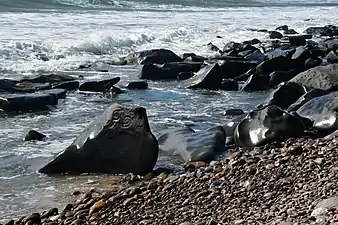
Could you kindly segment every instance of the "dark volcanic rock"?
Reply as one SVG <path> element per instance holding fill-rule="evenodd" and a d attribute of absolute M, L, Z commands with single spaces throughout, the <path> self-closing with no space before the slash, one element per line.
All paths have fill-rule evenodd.
<path fill-rule="evenodd" d="M 282 56 L 278 56 L 280 57 L 276 57 L 263 62 L 258 65 L 256 69 L 257 74 L 262 75 L 270 75 L 272 72 L 277 71 L 288 71 L 294 69 L 293 61 L 289 58 Z"/>
<path fill-rule="evenodd" d="M 288 81 L 294 77 L 299 73 L 299 70 L 297 69 L 292 69 L 294 70 L 286 71 L 275 71 L 269 75 L 270 77 L 270 78 L 269 82 L 270 86 L 275 87 L 279 85 L 280 83 Z"/>
<path fill-rule="evenodd" d="M 250 112 L 242 121 L 238 124 L 234 133 L 235 142 L 237 146 L 248 147 L 258 146 L 275 141 L 282 141 L 294 137 L 298 137 L 302 135 L 306 127 L 303 122 L 298 116 L 292 115 L 281 109 L 276 106 L 269 106 L 259 110 Z"/>
<path fill-rule="evenodd" d="M 283 37 L 284 36 L 280 33 L 276 31 L 271 31 L 269 35 L 269 38 L 272 39 L 279 39 Z"/>
<path fill-rule="evenodd" d="M 306 37 L 302 35 L 297 35 L 299 36 L 292 36 L 286 37 L 286 39 L 292 47 L 293 46 L 299 46 L 306 45 Z"/>
<path fill-rule="evenodd" d="M 131 89 L 147 89 L 148 87 L 148 83 L 144 81 L 133 81 L 135 82 L 130 82 L 126 87 L 126 88 Z"/>
<path fill-rule="evenodd" d="M 210 42 L 210 43 L 207 44 L 209 50 L 217 52 L 221 52 L 219 48 L 217 46 Z"/>
<path fill-rule="evenodd" d="M 79 86 L 79 90 L 81 91 L 98 92 L 103 92 L 107 91 L 120 81 L 120 77 L 116 77 L 114 78 L 105 80 L 95 81 L 87 81 L 83 83 Z"/>
<path fill-rule="evenodd" d="M 36 92 L 38 93 L 20 94 L 8 94 L 0 95 L 0 109 L 7 110 L 14 110 L 23 111 L 39 109 L 46 108 L 46 106 L 55 105 L 57 105 L 58 101 L 58 98 L 56 94 L 40 93 Z"/>
<path fill-rule="evenodd" d="M 333 38 L 331 39 L 325 40 L 324 44 L 325 44 L 329 51 L 330 50 L 337 50 L 338 48 L 338 38 Z"/>
<path fill-rule="evenodd" d="M 177 77 L 178 80 L 186 80 L 192 77 L 193 75 L 194 77 L 194 73 L 192 72 L 180 72 Z"/>
<path fill-rule="evenodd" d="M 332 26 L 328 25 L 329 26 L 319 27 L 310 27 L 305 30 L 304 33 L 315 35 L 326 36 L 331 36 L 338 35 L 338 30 L 336 26 Z"/>
<path fill-rule="evenodd" d="M 294 63 L 304 64 L 304 63 L 310 56 L 310 51 L 308 47 L 306 46 L 300 46 L 298 47 L 297 47 L 295 52 L 292 56 L 291 59 L 292 59 L 296 62 Z"/>
<path fill-rule="evenodd" d="M 209 161 L 213 160 L 217 152 L 223 151 L 225 146 L 225 130 L 221 127 L 215 127 L 205 131 L 196 132 L 195 133 L 193 129 L 189 128 L 178 129 L 162 135 L 158 139 L 159 145 L 159 149 L 173 155 L 180 155 L 185 162 L 196 161 Z"/>
<path fill-rule="evenodd" d="M 280 30 L 285 31 L 289 30 L 289 27 L 287 25 L 284 25 L 277 27 L 276 30 Z"/>
<path fill-rule="evenodd" d="M 323 60 L 319 58 L 309 58 L 305 61 L 304 65 L 304 69 L 307 70 L 318 66 L 322 64 Z"/>
<path fill-rule="evenodd" d="M 223 79 L 221 85 L 220 84 L 220 89 L 226 91 L 238 91 L 239 87 L 238 82 L 234 80 L 230 79 Z"/>
<path fill-rule="evenodd" d="M 84 131 L 79 136 L 66 150 L 61 153 L 51 162 L 38 171 L 47 174 L 59 174 L 66 173 L 70 174 L 93 173 L 127 173 L 146 174 L 152 170 L 157 160 L 158 152 L 158 144 L 156 139 L 151 132 L 149 126 L 145 108 L 139 107 L 128 107 L 115 104 L 111 106 Z"/>
<path fill-rule="evenodd" d="M 41 141 L 47 136 L 39 132 L 34 130 L 30 130 L 26 136 L 24 137 L 24 141 L 29 141 L 34 140 Z"/>
<path fill-rule="evenodd" d="M 307 102 L 314 98 L 328 94 L 328 92 L 326 91 L 321 90 L 317 89 L 312 89 L 303 94 L 299 99 L 288 107 L 287 111 L 289 111 L 289 112 L 298 110 L 299 108 Z"/>
<path fill-rule="evenodd" d="M 58 84 L 53 85 L 52 87 L 58 89 L 72 90 L 76 90 L 78 89 L 80 84 L 79 85 L 79 81 L 69 81 L 65 82 L 62 82 Z"/>
<path fill-rule="evenodd" d="M 19 86 L 17 85 L 17 81 L 6 79 L 0 79 L 0 92 L 13 92 L 11 93 L 20 92 L 27 92 L 31 93 L 36 91 L 30 87 L 25 87 Z"/>
<path fill-rule="evenodd" d="M 51 84 L 55 83 L 59 83 L 68 81 L 72 81 L 76 79 L 75 78 L 71 76 L 65 75 L 52 74 L 48 75 L 41 75 L 29 77 L 26 77 L 19 82 L 24 82 L 41 83 L 51 83 Z"/>
<path fill-rule="evenodd" d="M 228 116 L 242 115 L 245 114 L 243 110 L 242 109 L 238 109 L 234 108 L 232 109 L 228 109 L 225 111 L 225 115 Z"/>
<path fill-rule="evenodd" d="M 274 50 L 269 50 L 266 54 L 267 58 L 271 60 L 271 59 L 283 56 L 284 57 L 290 58 L 295 51 L 296 51 L 295 47 L 288 45 L 282 45 L 282 46 L 272 49 Z"/>
<path fill-rule="evenodd" d="M 291 35 L 298 34 L 298 32 L 297 32 L 293 29 L 287 29 L 289 30 L 284 30 L 284 34 L 290 34 Z"/>
<path fill-rule="evenodd" d="M 154 49 L 152 50 L 148 50 L 132 53 L 128 55 L 125 59 L 128 63 L 129 64 L 161 64 L 169 62 L 181 62 L 182 58 L 176 55 L 176 54 L 169 50 L 165 49 Z"/>
<path fill-rule="evenodd" d="M 324 66 L 320 66 L 312 68 L 299 74 L 295 77 L 288 82 L 294 83 L 297 83 L 304 86 L 309 88 L 320 89 L 326 91 L 331 91 L 338 90 L 338 64 L 329 64 L 331 65 Z"/>
<path fill-rule="evenodd" d="M 270 77 L 268 76 L 261 76 L 253 74 L 247 80 L 240 88 L 241 91 L 254 91 L 265 90 L 269 88 L 269 83 Z"/>
<path fill-rule="evenodd" d="M 245 56 L 244 59 L 249 60 L 253 60 L 259 62 L 260 62 L 264 61 L 266 57 L 265 54 L 263 54 L 260 50 L 256 50 L 251 53 Z"/>
<path fill-rule="evenodd" d="M 306 92 L 305 88 L 301 85 L 293 83 L 288 83 L 278 87 L 278 88 L 272 91 L 268 97 L 264 102 L 265 105 L 275 105 L 282 109 L 287 109 L 289 106 L 295 102 Z"/>
<path fill-rule="evenodd" d="M 313 127 L 325 134 L 328 134 L 338 129 L 338 116 L 337 112 L 338 104 L 338 92 L 332 92 L 332 93 L 318 97 L 314 98 L 307 102 L 296 111 L 302 117 L 310 119 L 313 123 Z"/>
<path fill-rule="evenodd" d="M 139 78 L 141 79 L 158 80 L 177 80 L 179 73 L 184 72 L 197 72 L 200 68 L 202 64 L 202 63 L 198 62 L 186 61 L 183 62 L 173 63 L 166 63 L 162 65 L 150 64 L 144 64 L 139 74 Z"/>
<path fill-rule="evenodd" d="M 222 76 L 220 67 L 218 63 L 215 63 L 207 65 L 206 66 L 202 68 L 192 77 L 186 80 L 182 81 L 183 85 L 186 87 L 191 88 L 212 89 L 219 89 L 222 82 Z"/>
<path fill-rule="evenodd" d="M 46 94 L 55 95 L 58 99 L 62 99 L 66 98 L 67 91 L 64 89 L 52 89 L 50 90 L 46 90 L 39 92 L 42 93 Z"/>
<path fill-rule="evenodd" d="M 326 58 L 329 63 L 338 63 L 338 56 L 334 51 L 330 51 L 326 56 L 325 58 Z"/>
<path fill-rule="evenodd" d="M 229 145 L 234 143 L 234 133 L 237 126 L 246 116 L 246 114 L 245 114 L 238 116 L 228 121 L 224 124 L 222 126 L 225 131 L 226 135 L 226 144 Z"/>

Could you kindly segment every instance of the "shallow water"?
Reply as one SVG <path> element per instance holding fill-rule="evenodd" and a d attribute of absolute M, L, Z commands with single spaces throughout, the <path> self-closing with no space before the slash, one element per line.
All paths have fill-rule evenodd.
<path fill-rule="evenodd" d="M 77 76 L 83 75 L 87 78 L 104 78 L 120 76 L 122 85 L 137 78 L 139 66 L 109 66 L 103 62 L 136 50 L 155 48 L 168 48 L 179 54 L 186 52 L 193 52 L 207 56 L 213 55 L 205 45 L 211 41 L 219 47 L 230 40 L 241 41 L 253 38 L 266 39 L 266 34 L 249 31 L 248 28 L 262 28 L 273 29 L 280 25 L 287 24 L 301 33 L 307 26 L 338 24 L 336 1 L 191 1 L 171 1 L 169 5 L 165 0 L 141 1 L 103 1 L 69 0 L 57 1 L 37 0 L 33 1 L 5 0 L 0 2 L 0 22 L 1 26 L 0 47 L 0 76 L 14 78 L 41 73 L 58 72 Z M 263 100 L 267 92 L 250 93 L 191 90 L 184 89 L 176 82 L 149 82 L 150 90 L 129 91 L 116 97 L 108 98 L 98 94 L 87 94 L 71 93 L 55 107 L 48 111 L 31 113 L 0 118 L 0 222 L 14 216 L 19 216 L 28 212 L 41 211 L 57 206 L 61 207 L 71 198 L 70 193 L 75 190 L 99 185 L 108 176 L 50 177 L 39 175 L 36 171 L 72 142 L 83 129 L 111 103 L 133 104 L 146 107 L 152 131 L 156 134 L 169 127 L 180 127 L 188 125 L 199 131 L 220 124 L 229 119 L 224 116 L 224 111 L 228 108 L 241 108 L 248 111 Z M 22 142 L 22 138 L 31 129 L 39 130 L 49 137 L 43 142 Z M 77 71 L 78 66 L 84 63 L 93 63 L 104 69 L 109 69 L 107 73 Z M 158 166 L 174 166 L 178 164 L 177 159 L 161 155 L 158 161 Z M 45 56 L 49 58 L 47 62 L 40 60 L 38 56 Z M 216 38 L 217 34 L 224 38 Z"/>

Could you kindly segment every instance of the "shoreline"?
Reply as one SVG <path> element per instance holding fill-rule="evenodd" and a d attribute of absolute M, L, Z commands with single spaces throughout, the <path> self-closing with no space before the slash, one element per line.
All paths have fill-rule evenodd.
<path fill-rule="evenodd" d="M 121 185 L 113 185 L 105 191 L 99 192 L 94 189 L 80 195 L 77 201 L 69 203 L 61 210 L 52 209 L 44 213 L 28 215 L 22 219 L 23 223 L 9 222 L 5 225 L 16 224 L 40 224 L 31 221 L 40 221 L 40 214 L 42 219 L 41 224 L 55 225 L 60 224 L 175 224 L 183 225 L 202 224 L 270 224 L 282 225 L 301 224 L 335 224 L 338 220 L 337 214 L 338 198 L 333 198 L 338 195 L 335 185 L 338 180 L 338 164 L 334 158 L 338 153 L 338 140 L 308 139 L 291 139 L 284 142 L 277 142 L 261 147 L 257 147 L 250 151 L 240 148 L 233 152 L 228 160 L 220 161 L 213 161 L 209 164 L 201 162 L 190 163 L 185 173 L 179 175 L 162 173 L 150 179 L 150 174 L 141 178 L 134 175 L 125 175 Z M 321 200 L 332 198 L 333 202 L 326 203 Z"/>

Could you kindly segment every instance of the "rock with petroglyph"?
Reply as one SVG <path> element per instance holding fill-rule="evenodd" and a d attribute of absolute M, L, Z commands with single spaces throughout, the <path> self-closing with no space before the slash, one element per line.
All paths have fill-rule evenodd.
<path fill-rule="evenodd" d="M 140 107 L 126 106 L 115 104 L 111 106 L 86 129 L 76 139 L 66 150 L 61 153 L 51 162 L 38 171 L 47 174 L 71 174 L 94 173 L 103 173 L 116 174 L 125 173 L 146 174 L 152 170 L 157 160 L 158 152 L 158 144 L 156 139 L 150 129 L 145 108 Z"/>

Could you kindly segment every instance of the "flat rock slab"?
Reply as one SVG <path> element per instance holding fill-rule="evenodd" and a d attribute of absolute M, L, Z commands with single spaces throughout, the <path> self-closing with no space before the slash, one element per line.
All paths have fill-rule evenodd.
<path fill-rule="evenodd" d="M 151 171 L 156 163 L 158 154 L 158 144 L 156 139 L 150 130 L 145 108 L 139 107 L 123 106 L 116 104 L 111 106 L 100 116 L 85 130 L 79 135 L 71 145 L 62 152 L 52 161 L 38 171 L 47 174 L 71 174 L 94 173 L 98 173 L 119 174 L 126 173 L 145 174 Z"/>
<path fill-rule="evenodd" d="M 221 127 L 215 127 L 205 131 L 196 132 L 190 128 L 183 128 L 174 130 L 169 132 L 162 135 L 158 138 L 160 151 L 161 150 L 173 155 L 180 155 L 185 162 L 204 161 L 209 161 L 213 160 L 217 152 L 223 151 L 225 146 L 225 130 Z"/>
<path fill-rule="evenodd" d="M 309 88 L 319 89 L 325 91 L 337 91 L 338 89 L 338 64 L 329 64 L 331 65 L 323 66 L 318 66 L 307 70 L 299 74 L 288 82 L 297 83 Z"/>
<path fill-rule="evenodd" d="M 268 106 L 260 110 L 253 111 L 248 114 L 237 126 L 234 132 L 234 137 L 236 145 L 242 147 L 251 147 L 263 145 L 275 141 L 283 141 L 289 138 L 293 138 L 301 136 L 306 128 L 301 118 L 294 115 L 290 114 L 276 106 L 272 105 L 273 106 Z"/>
<path fill-rule="evenodd" d="M 23 78 L 20 82 L 24 82 L 41 83 L 58 83 L 62 82 L 71 81 L 75 80 L 75 78 L 71 76 L 65 75 L 52 74 L 48 75 L 44 75 L 32 76 Z"/>
<path fill-rule="evenodd" d="M 0 95 L 0 109 L 7 110 L 20 110 L 24 111 L 28 110 L 32 110 L 36 109 L 45 108 L 46 106 L 57 105 L 58 101 L 58 97 L 56 93 L 52 93 L 36 92 L 38 93 L 16 94 L 8 94 Z"/>
<path fill-rule="evenodd" d="M 218 63 L 213 63 L 208 65 L 207 65 L 202 68 L 192 77 L 186 80 L 182 81 L 183 85 L 184 86 L 188 88 L 212 89 L 219 89 L 221 86 L 222 80 L 221 69 Z"/>
<path fill-rule="evenodd" d="M 296 111 L 302 117 L 310 119 L 313 123 L 313 127 L 323 132 L 328 134 L 338 129 L 338 116 L 337 112 L 338 104 L 338 92 L 333 92 L 329 94 L 314 98 L 307 102 Z"/>
<path fill-rule="evenodd" d="M 95 81 L 86 81 L 79 86 L 79 90 L 81 91 L 98 92 L 103 92 L 107 91 L 120 81 L 120 77 L 115 77 L 115 78 L 103 80 Z"/>

